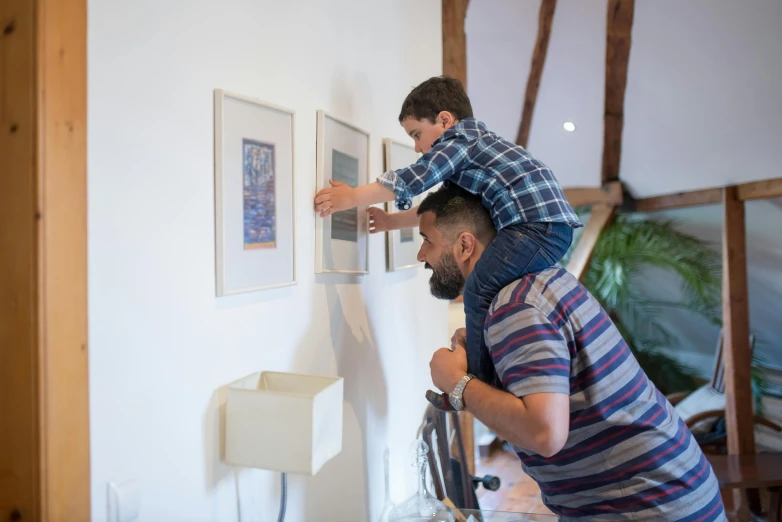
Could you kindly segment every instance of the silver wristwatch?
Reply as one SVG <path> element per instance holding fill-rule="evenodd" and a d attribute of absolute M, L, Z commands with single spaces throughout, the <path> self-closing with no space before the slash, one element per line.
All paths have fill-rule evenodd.
<path fill-rule="evenodd" d="M 474 375 L 468 374 L 462 377 L 453 390 L 449 395 L 449 401 L 454 410 L 460 411 L 465 409 L 463 397 L 463 393 L 467 383 L 475 377 Z"/>

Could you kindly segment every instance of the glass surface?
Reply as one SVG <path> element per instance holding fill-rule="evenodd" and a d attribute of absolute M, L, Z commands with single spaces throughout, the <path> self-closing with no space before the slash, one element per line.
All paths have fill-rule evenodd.
<path fill-rule="evenodd" d="M 536 514 L 529 514 L 509 512 L 503 512 L 479 510 L 469 510 L 463 509 L 459 511 L 467 518 L 469 522 L 474 522 L 468 518 L 472 515 L 476 522 L 552 522 L 558 520 L 558 516 L 554 515 Z"/>
<path fill-rule="evenodd" d="M 440 501 L 428 492 L 427 485 L 427 472 L 428 462 L 426 457 L 428 450 L 428 446 L 422 439 L 418 439 L 414 445 L 413 462 L 417 469 L 417 490 L 413 495 L 393 508 L 388 517 L 389 522 L 454 522 L 455 518 L 452 512 Z"/>

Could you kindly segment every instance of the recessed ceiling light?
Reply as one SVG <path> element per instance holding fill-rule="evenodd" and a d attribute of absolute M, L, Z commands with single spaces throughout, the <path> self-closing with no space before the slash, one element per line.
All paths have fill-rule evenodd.
<path fill-rule="evenodd" d="M 567 121 L 569 122 L 565 122 L 563 125 L 564 130 L 571 132 L 575 131 L 576 127 L 574 123 Z"/>

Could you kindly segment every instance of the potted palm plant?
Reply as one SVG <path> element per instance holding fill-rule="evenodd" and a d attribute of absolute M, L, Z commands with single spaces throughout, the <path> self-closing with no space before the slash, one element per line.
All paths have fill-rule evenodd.
<path fill-rule="evenodd" d="M 590 266 L 582 281 L 588 290 L 596 297 L 615 323 L 647 375 L 663 394 L 694 390 L 703 382 L 695 370 L 662 351 L 662 347 L 683 348 L 660 319 L 661 312 L 667 309 L 685 309 L 700 315 L 716 325 L 721 325 L 721 258 L 713 245 L 678 230 L 676 221 L 647 219 L 620 213 L 603 231 L 594 249 Z M 665 300 L 649 297 L 641 288 L 640 279 L 650 267 L 656 267 L 680 279 L 683 291 L 680 299 Z M 753 389 L 758 407 L 761 394 L 766 385 L 761 372 L 753 368 Z M 570 256 L 570 252 L 562 262 L 564 267 Z"/>

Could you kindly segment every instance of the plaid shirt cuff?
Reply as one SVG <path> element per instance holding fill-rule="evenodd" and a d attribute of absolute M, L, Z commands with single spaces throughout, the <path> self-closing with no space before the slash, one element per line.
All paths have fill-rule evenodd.
<path fill-rule="evenodd" d="M 377 180 L 382 186 L 394 191 L 397 197 L 396 202 L 397 209 L 402 210 L 409 210 L 412 206 L 412 194 L 404 181 L 395 171 L 390 170 L 378 177 Z"/>

